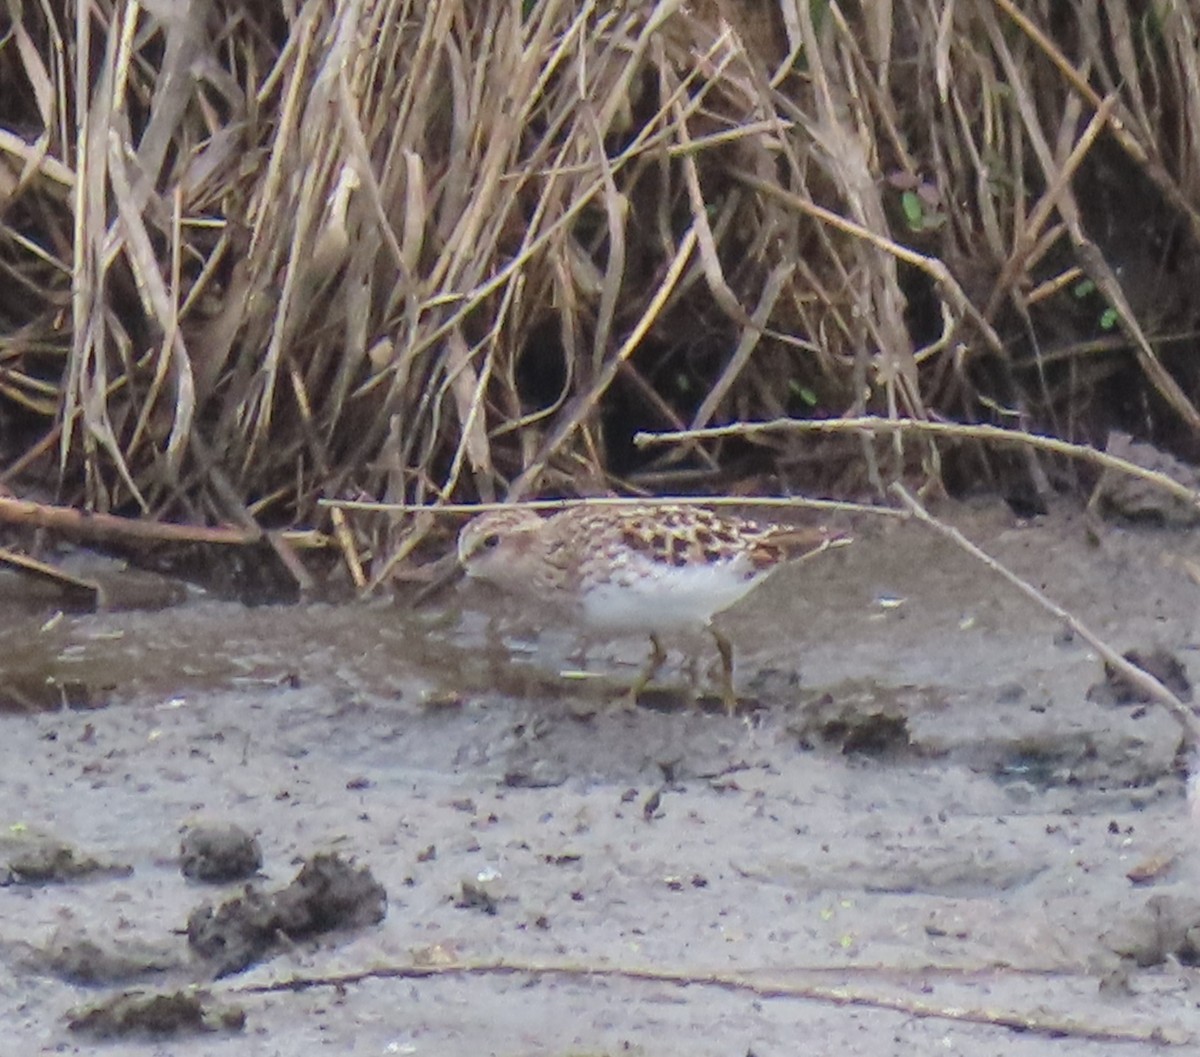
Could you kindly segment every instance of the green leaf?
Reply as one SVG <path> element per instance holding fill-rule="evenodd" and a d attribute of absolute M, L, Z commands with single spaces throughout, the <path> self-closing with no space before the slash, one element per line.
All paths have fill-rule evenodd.
<path fill-rule="evenodd" d="M 912 230 L 917 231 L 922 229 L 924 217 L 924 209 L 923 204 L 918 194 L 912 191 L 904 191 L 901 196 L 901 202 L 907 223 Z"/>
<path fill-rule="evenodd" d="M 1107 331 L 1115 328 L 1119 319 L 1119 315 L 1116 309 L 1110 306 L 1102 314 L 1099 321 L 1101 329 Z"/>
<path fill-rule="evenodd" d="M 1071 292 L 1078 299 L 1082 299 L 1093 293 L 1097 289 L 1094 281 L 1089 278 L 1086 278 L 1081 280 L 1072 287 Z"/>
<path fill-rule="evenodd" d="M 819 402 L 819 398 L 814 390 L 795 379 L 789 379 L 787 386 L 789 396 L 798 399 L 808 407 L 815 407 Z"/>

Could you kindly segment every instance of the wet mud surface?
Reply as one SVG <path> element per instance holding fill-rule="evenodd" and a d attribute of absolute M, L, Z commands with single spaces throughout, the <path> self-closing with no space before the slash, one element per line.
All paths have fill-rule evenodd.
<path fill-rule="evenodd" d="M 856 524 L 857 544 L 776 576 L 721 621 L 736 647 L 744 714 L 728 718 L 708 694 L 701 652 L 701 707 L 688 707 L 690 677 L 678 654 L 637 710 L 610 707 L 645 659 L 642 641 L 583 644 L 569 628 L 538 628 L 536 614 L 509 614 L 487 590 L 462 588 L 425 612 L 395 602 L 248 608 L 193 596 L 171 609 L 60 616 L 4 610 L 0 667 L 0 801 L 7 815 L 0 836 L 0 1022 L 20 1052 L 120 1054 L 792 1054 L 802 1039 L 810 1052 L 850 1055 L 1186 1052 L 1200 1044 L 1199 822 L 1190 816 L 1179 727 L 1163 709 L 1111 684 L 1093 651 L 949 542 L 914 523 Z M 1119 651 L 1135 650 L 1184 682 L 1200 670 L 1200 539 L 1185 529 L 1096 528 L 1077 510 L 1022 523 L 997 504 L 944 510 L 968 536 L 1072 612 Z M 232 960 L 194 940 L 227 944 L 254 940 Z M 243 926 L 212 941 L 214 921 Z"/>

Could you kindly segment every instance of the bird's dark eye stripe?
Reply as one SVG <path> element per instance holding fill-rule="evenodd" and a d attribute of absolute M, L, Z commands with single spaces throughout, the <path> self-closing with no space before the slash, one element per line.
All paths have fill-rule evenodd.
<path fill-rule="evenodd" d="M 481 544 L 484 549 L 493 549 L 500 544 L 500 534 L 492 533 L 482 539 Z"/>

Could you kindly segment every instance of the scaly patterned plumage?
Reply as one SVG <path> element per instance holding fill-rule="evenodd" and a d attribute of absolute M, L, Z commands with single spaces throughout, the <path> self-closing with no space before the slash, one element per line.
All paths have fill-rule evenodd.
<path fill-rule="evenodd" d="M 809 556 L 845 539 L 821 529 L 768 525 L 691 506 L 573 506 L 546 518 L 522 508 L 483 513 L 464 526 L 458 541 L 458 558 L 467 575 L 544 606 L 548 604 L 588 628 L 612 632 L 642 632 L 650 634 L 653 650 L 648 668 L 634 688 L 634 695 L 656 674 L 665 657 L 657 636 L 664 632 L 707 628 L 716 640 L 723 662 L 726 707 L 733 708 L 731 645 L 710 623 L 713 616 L 740 600 L 785 561 Z"/>

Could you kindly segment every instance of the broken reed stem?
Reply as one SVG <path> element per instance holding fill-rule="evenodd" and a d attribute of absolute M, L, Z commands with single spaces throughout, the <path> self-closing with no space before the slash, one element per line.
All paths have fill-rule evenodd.
<path fill-rule="evenodd" d="M 1082 1038 L 1095 1041 L 1182 1044 L 1191 1040 L 1154 1025 L 1099 1025 L 1090 1020 L 1056 1014 L 1040 1007 L 1031 1012 L 938 1004 L 902 995 L 866 991 L 859 986 L 812 982 L 792 983 L 777 979 L 755 979 L 763 974 L 752 972 L 704 972 L 588 964 L 505 961 L 472 962 L 437 965 L 381 965 L 358 971 L 286 979 L 229 988 L 229 995 L 273 994 L 304 991 L 319 987 L 340 989 L 369 980 L 479 977 L 524 975 L 535 978 L 572 978 L 591 982 L 601 978 L 695 987 L 711 987 L 771 999 L 795 999 L 893 1011 L 921 1018 L 989 1025 L 1042 1036 Z M 836 968 L 838 975 L 860 979 L 878 976 L 876 967 Z M 1033 970 L 1038 975 L 1045 975 L 1045 970 Z M 823 972 L 808 968 L 807 973 Z"/>
<path fill-rule="evenodd" d="M 857 418 L 810 420 L 782 419 L 760 422 L 746 422 L 702 429 L 652 433 L 640 432 L 634 436 L 634 445 L 640 448 L 658 444 L 691 442 L 728 437 L 745 437 L 760 434 L 796 432 L 839 433 L 915 433 L 1030 447 L 1051 452 L 1145 480 L 1200 509 L 1200 493 L 1160 472 L 1143 468 L 1129 461 L 1085 445 L 1077 444 L 1046 436 L 994 426 L 938 422 L 903 418 L 893 419 L 866 416 Z"/>
<path fill-rule="evenodd" d="M 1181 725 L 1189 750 L 1200 746 L 1200 720 L 1184 702 L 1152 675 L 1128 661 L 1071 613 L 1054 602 L 1036 588 L 971 542 L 957 530 L 936 518 L 898 482 L 890 488 L 913 516 L 954 543 L 1067 626 L 1072 632 L 1085 641 L 1114 669 L 1136 687 L 1164 706 Z"/>
<path fill-rule="evenodd" d="M 48 504 L 7 496 L 0 496 L 0 523 L 47 529 L 77 539 L 101 541 L 191 543 L 243 546 L 256 543 L 268 535 L 258 528 L 215 527 L 148 521 Z M 328 545 L 328 538 L 322 533 L 303 530 L 275 534 L 283 537 L 291 546 L 306 549 L 319 549 Z"/>
<path fill-rule="evenodd" d="M 65 595 L 81 595 L 87 598 L 91 609 L 98 609 L 102 595 L 102 590 L 98 582 L 87 578 L 81 577 L 5 547 L 0 547 L 0 565 L 6 566 L 25 576 L 53 584 Z"/>

